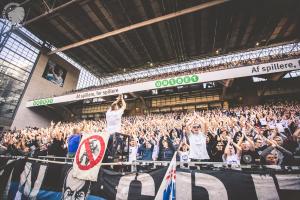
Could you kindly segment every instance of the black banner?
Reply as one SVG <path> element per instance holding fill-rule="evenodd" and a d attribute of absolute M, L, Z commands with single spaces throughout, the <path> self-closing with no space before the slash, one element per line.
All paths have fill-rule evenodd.
<path fill-rule="evenodd" d="M 144 173 L 122 173 L 102 168 L 100 170 L 97 182 L 84 181 L 73 178 L 72 173 L 72 166 L 67 164 L 44 164 L 24 159 L 17 160 L 1 159 L 0 160 L 0 199 L 87 199 L 91 200 L 110 199 L 153 199 L 158 191 L 162 180 L 168 167 L 163 167 Z M 176 174 L 176 199 L 187 199 L 234 200 L 277 199 L 298 200 L 300 196 L 300 174 L 270 172 L 270 173 L 251 173 L 235 170 L 196 170 L 182 169 L 178 168 Z"/>

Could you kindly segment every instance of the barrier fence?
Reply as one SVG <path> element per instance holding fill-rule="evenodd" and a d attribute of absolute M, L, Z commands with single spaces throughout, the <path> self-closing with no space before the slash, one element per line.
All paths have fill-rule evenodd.
<path fill-rule="evenodd" d="M 277 170 L 281 170 L 286 171 L 284 170 L 293 171 L 300 171 L 300 166 L 289 166 L 267 165 L 229 165 L 222 162 L 177 162 L 178 167 L 184 168 L 195 167 L 205 167 L 209 168 L 240 169 L 247 169 L 264 170 L 268 169 Z M 74 158 L 65 157 L 49 156 L 28 157 L 22 156 L 10 156 L 0 155 L 0 160 L 1 158 L 12 159 L 27 159 L 31 161 L 41 162 L 44 163 L 65 164 L 72 165 L 73 163 Z M 105 166 L 145 166 L 149 165 L 158 166 L 167 166 L 171 162 L 169 161 L 153 161 L 139 160 L 135 160 L 137 161 L 129 162 L 120 162 L 106 163 L 104 162 L 100 165 Z"/>
<path fill-rule="evenodd" d="M 134 163 L 125 162 L 113 163 L 103 163 L 99 171 L 97 182 L 86 181 L 73 178 L 72 173 L 72 159 L 61 157 L 38 157 L 40 158 L 0 156 L 0 199 L 100 199 L 154 199 L 156 195 L 167 170 L 168 161 L 138 161 Z M 200 162 L 191 162 L 184 166 L 180 166 L 184 163 L 177 162 L 178 166 L 176 170 L 176 199 L 231 199 L 235 200 L 266 199 L 279 199 L 298 200 L 300 195 L 300 171 L 299 166 L 287 166 L 283 167 L 273 166 L 257 166 L 253 165 L 237 166 L 229 166 L 222 163 Z M 131 172 L 132 165 L 141 168 Z"/>

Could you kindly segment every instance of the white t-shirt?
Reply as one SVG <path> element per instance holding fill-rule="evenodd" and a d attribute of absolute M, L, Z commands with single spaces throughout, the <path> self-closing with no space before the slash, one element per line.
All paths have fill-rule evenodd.
<path fill-rule="evenodd" d="M 288 128 L 289 126 L 288 120 L 282 119 L 280 123 L 281 123 L 284 128 Z"/>
<path fill-rule="evenodd" d="M 107 130 L 109 134 L 117 133 L 115 132 L 121 133 L 121 118 L 124 112 L 124 110 L 122 109 L 120 109 L 112 111 L 111 108 L 106 112 Z"/>
<path fill-rule="evenodd" d="M 284 125 L 283 127 L 282 123 L 276 123 L 276 128 L 277 128 L 279 133 L 283 133 L 284 131 Z"/>
<path fill-rule="evenodd" d="M 179 151 L 180 161 L 181 162 L 189 162 L 190 161 L 189 158 L 189 151 L 183 152 L 184 151 Z"/>
<path fill-rule="evenodd" d="M 156 144 L 156 146 L 155 144 L 153 150 L 152 154 L 152 158 L 155 162 L 157 160 L 159 152 L 159 145 Z"/>
<path fill-rule="evenodd" d="M 267 125 L 267 122 L 265 118 L 260 118 L 262 119 L 259 119 L 261 125 L 263 126 Z"/>
<path fill-rule="evenodd" d="M 131 145 L 129 148 L 129 162 L 131 162 L 137 160 L 137 156 L 138 148 L 137 146 L 132 147 Z"/>
<path fill-rule="evenodd" d="M 240 159 L 237 154 L 233 154 L 235 155 L 229 155 L 226 157 L 226 161 L 225 159 L 226 164 L 236 164 L 240 165 Z"/>
<path fill-rule="evenodd" d="M 207 151 L 206 146 L 206 137 L 203 133 L 193 134 L 195 133 L 190 133 L 189 138 L 190 147 L 190 151 L 189 158 L 192 159 L 210 159 L 210 158 Z"/>

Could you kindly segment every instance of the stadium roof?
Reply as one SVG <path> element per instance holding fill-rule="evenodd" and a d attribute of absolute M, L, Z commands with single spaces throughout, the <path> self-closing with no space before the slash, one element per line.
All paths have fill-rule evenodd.
<path fill-rule="evenodd" d="M 300 0 L 234 0 L 216 5 L 188 14 L 135 29 L 115 35 L 64 51 L 64 53 L 91 71 L 99 77 L 121 72 L 154 67 L 166 63 L 176 63 L 200 57 L 211 56 L 217 53 L 222 54 L 287 41 L 298 40 L 300 35 Z M 23 6 L 28 14 L 25 27 L 40 38 L 47 41 L 57 48 L 72 44 L 90 38 L 107 33 L 138 23 L 178 11 L 214 1 L 190 0 L 76 0 L 69 1 L 65 0 L 57 1 L 53 0 L 27 0 Z M 8 1 L 1 1 L 0 5 L 4 6 Z"/>

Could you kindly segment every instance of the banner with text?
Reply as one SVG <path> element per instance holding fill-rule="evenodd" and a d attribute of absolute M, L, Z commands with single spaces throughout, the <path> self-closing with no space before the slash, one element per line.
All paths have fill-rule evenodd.
<path fill-rule="evenodd" d="M 87 199 L 91 200 L 110 199 L 118 199 L 122 200 L 133 199 L 154 199 L 161 184 L 161 182 L 166 173 L 167 167 L 163 167 L 143 173 L 116 172 L 107 169 L 101 168 L 98 174 L 97 181 L 87 181 L 78 179 L 73 176 L 72 166 L 67 164 L 43 164 L 23 159 L 15 160 L 11 160 L 0 158 L 0 199 Z M 300 173 L 288 174 L 278 173 L 270 170 L 266 173 L 251 171 L 251 173 L 237 170 L 198 170 L 182 169 L 178 168 L 176 171 L 176 199 L 183 199 L 187 200 L 196 199 L 219 200 L 217 199 L 232 200 L 279 199 L 285 200 L 298 200 L 300 195 Z"/>
<path fill-rule="evenodd" d="M 287 71 L 300 70 L 300 59 L 294 59 L 290 60 L 286 60 L 256 65 L 234 68 L 202 73 L 168 78 L 154 81 L 150 81 L 120 86 L 104 89 L 93 90 L 93 91 L 80 92 L 72 94 L 49 98 L 39 99 L 27 102 L 26 106 L 29 107 L 41 106 L 58 103 L 75 101 L 106 96 L 114 95 L 133 92 L 149 90 L 163 88 L 192 84 L 235 78 L 251 76 L 281 72 Z"/>

